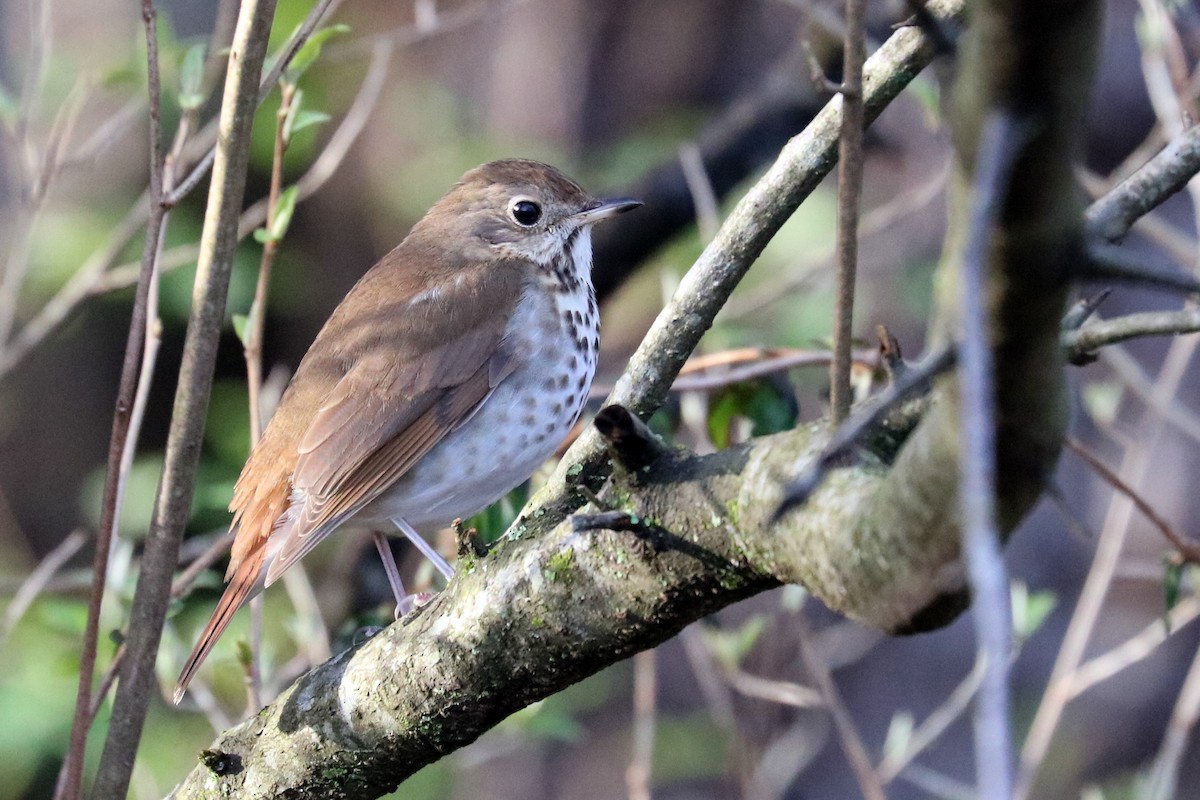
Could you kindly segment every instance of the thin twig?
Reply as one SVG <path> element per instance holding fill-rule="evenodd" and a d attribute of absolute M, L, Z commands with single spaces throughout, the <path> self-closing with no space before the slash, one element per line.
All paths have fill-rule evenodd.
<path fill-rule="evenodd" d="M 273 59 L 272 67 L 260 80 L 255 102 L 255 107 L 261 104 L 275 87 L 279 78 L 291 63 L 292 59 L 324 18 L 341 0 L 318 0 L 287 44 Z M 209 144 L 207 150 L 189 173 L 166 198 L 165 202 L 171 207 L 176 205 L 193 190 L 208 173 L 213 166 L 218 144 Z M 212 132 L 215 141 L 215 128 Z"/>
<path fill-rule="evenodd" d="M 880 426 L 887 416 L 904 401 L 913 395 L 929 391 L 931 380 L 953 366 L 957 357 L 954 348 L 944 348 L 928 356 L 921 364 L 909 368 L 886 390 L 870 401 L 868 406 L 845 422 L 834 434 L 819 456 L 805 466 L 799 475 L 786 488 L 779 507 L 773 514 L 776 520 L 789 511 L 803 504 L 821 484 L 833 468 L 840 464 L 845 457 L 854 450 L 865 437 Z"/>
<path fill-rule="evenodd" d="M 336 171 L 365 126 L 386 82 L 388 63 L 393 49 L 385 41 L 374 51 L 366 76 L 350 109 L 318 157 L 296 184 L 298 202 L 309 197 L 322 187 Z M 94 285 L 91 294 L 101 294 L 131 286 L 136 276 L 136 265 L 128 264 L 115 267 L 101 277 Z M 238 225 L 238 237 L 245 238 L 266 221 L 267 203 L 264 199 L 253 204 L 242 213 Z M 174 247 L 164 253 L 162 267 L 164 272 L 193 263 L 198 255 L 198 246 L 193 243 Z"/>
<path fill-rule="evenodd" d="M 1192 127 L 1172 141 L 1140 169 L 1088 208 L 1085 218 L 1089 232 L 1110 241 L 1119 240 L 1129 231 L 1133 223 L 1183 188 L 1200 170 L 1200 125 Z"/>
<path fill-rule="evenodd" d="M 160 640 L 180 538 L 189 513 L 218 340 L 223 319 L 233 253 L 237 243 L 236 226 L 246 178 L 249 134 L 257 99 L 258 82 L 275 5 L 274 0 L 244 0 L 229 57 L 230 63 L 220 115 L 221 135 L 205 219 L 199 265 L 162 476 L 130 615 L 128 653 L 122 668 L 108 733 L 94 790 L 98 797 L 120 797 L 125 795 L 154 680 L 154 662 Z"/>
<path fill-rule="evenodd" d="M 115 262 L 146 221 L 147 207 L 146 198 L 141 198 L 131 208 L 126 216 L 110 234 L 108 240 L 90 256 L 62 287 L 16 334 L 0 351 L 0 380 L 20 363 L 52 332 L 58 328 L 90 293 L 101 277 Z M 128 267 L 126 286 L 137 284 L 143 266 L 136 262 Z"/>
<path fill-rule="evenodd" d="M 720 230 L 679 284 L 678 290 L 651 326 L 607 400 L 607 404 L 620 404 L 639 416 L 647 416 L 661 405 L 684 362 L 767 243 L 803 200 L 811 194 L 829 172 L 835 162 L 841 115 L 840 104 L 830 103 L 814 119 L 811 124 L 784 147 L 775 162 L 727 216 Z M 934 47 L 920 31 L 910 28 L 896 32 L 868 59 L 864 67 L 863 88 L 866 121 L 872 121 L 906 84 L 906 80 L 883 80 L 884 74 L 912 76 L 932 60 Z M 586 430 L 562 458 L 554 476 L 547 483 L 547 494 L 563 495 L 567 490 L 567 471 L 578 472 L 581 465 L 590 480 L 602 474 L 605 446 L 598 434 Z M 940 0 L 930 10 L 941 16 L 957 16 L 963 8 L 958 2 Z M 564 505 L 559 513 L 569 513 Z"/>
<path fill-rule="evenodd" d="M 864 32 L 866 0 L 846 0 L 843 56 L 842 113 L 839 141 L 837 221 L 837 283 L 833 340 L 834 357 L 830 369 L 830 399 L 832 424 L 839 425 L 848 417 L 853 399 L 851 387 L 851 357 L 854 301 L 858 253 L 858 229 L 862 186 L 864 111 L 862 92 L 863 65 L 865 60 Z"/>
<path fill-rule="evenodd" d="M 1069 699 L 1074 699 L 1088 690 L 1149 656 L 1164 642 L 1181 631 L 1200 616 L 1200 597 L 1192 595 L 1178 602 L 1164 618 L 1156 618 L 1138 633 L 1120 644 L 1080 665 L 1073 674 L 1069 683 Z M 1161 565 L 1158 576 L 1161 581 Z"/>
<path fill-rule="evenodd" d="M 958 360 L 958 380 L 961 397 L 959 458 L 961 473 L 959 494 L 962 517 L 963 549 L 967 567 L 979 657 L 985 661 L 985 673 L 975 713 L 975 755 L 979 797 L 991 800 L 1011 800 L 1013 776 L 1012 738 L 1010 712 L 1009 657 L 1012 646 L 1009 588 L 996 519 L 996 393 L 987 291 L 989 254 L 993 224 L 1004 201 L 1011 172 L 1026 138 L 1020 120 L 1006 112 L 991 112 L 985 119 L 979 144 L 959 295 L 960 313 L 964 322 Z"/>
<path fill-rule="evenodd" d="M 824 660 L 814 649 L 811 631 L 806 616 L 802 613 L 795 615 L 793 623 L 796 628 L 798 645 L 801 657 L 825 705 L 831 716 L 843 750 L 854 773 L 864 800 L 886 800 L 884 789 L 874 770 L 862 740 L 830 674 L 828 666 Z"/>
<path fill-rule="evenodd" d="M 703 157 L 699 148 L 694 142 L 689 142 L 680 147 L 679 156 L 681 169 L 693 201 L 701 242 L 706 245 L 715 235 L 720 223 L 717 196 L 703 161 Z"/>
<path fill-rule="evenodd" d="M 946 729 L 967 710 L 982 684 L 986 670 L 986 662 L 978 657 L 972 669 L 943 702 L 918 726 L 911 733 L 902 751 L 887 755 L 876 769 L 879 779 L 886 787 L 910 765 L 914 758 L 926 749 L 944 733 Z"/>
<path fill-rule="evenodd" d="M 1163 535 L 1175 548 L 1186 563 L 1200 564 L 1200 543 L 1190 542 L 1175 530 L 1145 499 L 1136 489 L 1121 479 L 1119 475 L 1107 467 L 1100 458 L 1093 453 L 1074 437 L 1067 437 L 1064 442 L 1065 446 L 1077 454 L 1097 475 L 1114 489 L 1128 497 L 1133 504 Z"/>
<path fill-rule="evenodd" d="M 1139 312 L 1104 320 L 1093 321 L 1076 330 L 1063 332 L 1063 344 L 1069 360 L 1089 356 L 1105 346 L 1137 338 L 1152 336 L 1172 336 L 1200 332 L 1200 308 L 1191 307 L 1176 311 Z"/>
<path fill-rule="evenodd" d="M 1052 737 L 1066 705 L 1072 697 L 1071 686 L 1112 581 L 1130 526 L 1134 505 L 1126 495 L 1115 492 L 1110 500 L 1092 564 L 1057 656 L 1048 684 L 1023 745 L 1014 797 L 1023 800 L 1030 795 L 1037 770 L 1045 757 Z M 1177 391 L 1196 348 L 1196 338 L 1177 338 L 1172 342 L 1157 379 L 1148 391 L 1148 409 L 1141 419 L 1138 436 L 1126 451 L 1118 472 L 1126 483 L 1133 486 L 1141 482 L 1149 465 L 1152 450 L 1162 431 L 1162 419 L 1156 409 L 1168 404 Z M 1102 352 L 1109 354 L 1119 352 L 1119 348 L 1108 348 Z"/>
<path fill-rule="evenodd" d="M 631 760 L 626 771 L 626 783 L 629 800 L 651 800 L 651 780 L 655 742 L 657 681 L 656 672 L 656 650 L 650 649 L 636 653 L 633 659 L 634 675 L 633 700 L 633 744 Z"/>
<path fill-rule="evenodd" d="M 1169 396 L 1154 390 L 1154 382 L 1138 363 L 1124 348 L 1118 346 L 1104 348 L 1100 353 L 1100 358 L 1115 374 L 1123 385 L 1127 387 L 1166 422 L 1200 445 L 1200 416 L 1179 402 L 1178 398 L 1173 395 Z"/>
<path fill-rule="evenodd" d="M 117 522 L 117 507 L 120 490 L 121 463 L 129 436 L 145 339 L 149 298 L 156 257 L 165 221 L 165 210 L 157 199 L 162 196 L 164 160 L 162 150 L 159 109 L 161 88 L 159 79 L 155 8 L 152 0 L 142 0 L 142 15 L 146 38 L 148 64 L 150 197 L 154 199 L 150 204 L 141 272 L 135 297 L 115 408 L 107 462 L 100 523 L 97 534 L 87 621 L 81 651 L 79 684 L 68 752 L 64 765 L 61 798 L 75 800 L 80 797 L 87 731 L 90 726 L 91 691 L 97 653 L 99 620 L 113 535 Z"/>
<path fill-rule="evenodd" d="M 725 671 L 725 678 L 731 687 L 741 695 L 796 708 L 819 708 L 825 706 L 825 701 L 819 692 L 811 688 L 794 682 L 769 679 L 746 672 L 738 668 L 732 668 Z"/>
<path fill-rule="evenodd" d="M 1180 691 L 1167 726 L 1161 747 L 1152 768 L 1148 796 L 1151 800 L 1171 800 L 1182 795 L 1177 793 L 1179 775 L 1193 730 L 1200 721 L 1200 649 L 1197 650 Z"/>
<path fill-rule="evenodd" d="M 87 541 L 90 535 L 87 530 L 77 529 L 68 535 L 43 558 L 36 568 L 32 570 L 15 593 L 5 611 L 0 627 L 0 649 L 30 606 L 45 587 L 47 583 L 79 550 Z"/>

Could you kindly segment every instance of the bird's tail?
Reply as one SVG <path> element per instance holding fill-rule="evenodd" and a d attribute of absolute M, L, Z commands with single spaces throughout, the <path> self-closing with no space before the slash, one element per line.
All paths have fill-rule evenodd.
<path fill-rule="evenodd" d="M 177 682 L 173 698 L 175 704 L 179 703 L 194 675 L 231 621 L 234 614 L 257 590 L 261 590 L 267 548 L 260 545 L 247 554 L 233 571 L 226 588 L 192 652 L 185 663 Z"/>

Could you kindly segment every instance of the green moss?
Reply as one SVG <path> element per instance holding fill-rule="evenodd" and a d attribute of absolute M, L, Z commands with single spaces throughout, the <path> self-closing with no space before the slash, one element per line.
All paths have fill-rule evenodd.
<path fill-rule="evenodd" d="M 573 549 L 568 548 L 560 551 L 549 558 L 543 571 L 544 576 L 552 582 L 557 581 L 570 582 L 575 554 Z"/>

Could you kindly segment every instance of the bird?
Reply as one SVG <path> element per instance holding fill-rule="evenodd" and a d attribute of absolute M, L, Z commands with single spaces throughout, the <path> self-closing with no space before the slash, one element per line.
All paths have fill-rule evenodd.
<path fill-rule="evenodd" d="M 367 530 L 374 534 L 400 602 L 402 590 L 382 532 L 397 527 L 449 577 L 453 570 L 421 536 L 482 510 L 524 481 L 552 454 L 580 417 L 598 361 L 599 315 L 591 277 L 591 226 L 642 205 L 632 198 L 597 200 L 555 167 L 527 159 L 503 159 L 470 169 L 412 228 L 404 240 L 363 275 L 334 310 L 301 361 L 235 485 L 231 503 L 233 540 L 226 588 L 180 674 L 173 697 L 176 703 L 237 610 L 337 529 Z"/>

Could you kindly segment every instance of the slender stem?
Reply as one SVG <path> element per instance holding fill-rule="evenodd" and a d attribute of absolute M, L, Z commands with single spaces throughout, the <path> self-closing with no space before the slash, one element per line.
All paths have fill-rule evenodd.
<path fill-rule="evenodd" d="M 220 115 L 220 135 L 202 238 L 193 299 L 162 476 L 131 611 L 127 649 L 94 792 L 97 797 L 121 797 L 125 796 L 154 681 L 154 662 L 160 640 L 180 539 L 190 508 L 219 335 L 222 323 L 234 250 L 237 244 L 236 225 L 244 190 L 248 156 L 248 141 L 275 0 L 244 0 L 229 58 L 230 63 Z"/>
<path fill-rule="evenodd" d="M 833 680 L 827 663 L 816 650 L 812 640 L 812 632 L 805 614 L 800 612 L 794 618 L 801 658 L 831 716 L 843 750 L 853 770 L 864 800 L 887 800 L 883 786 L 872 765 L 861 737 L 847 708 Z"/>
<path fill-rule="evenodd" d="M 652 800 L 651 784 L 656 727 L 657 661 L 655 649 L 638 652 L 633 658 L 634 674 L 633 703 L 633 746 L 631 760 L 626 772 L 626 783 L 629 800 Z"/>
<path fill-rule="evenodd" d="M 848 416 L 852 400 L 850 377 L 854 302 L 858 245 L 858 230 L 863 168 L 863 133 L 865 122 L 863 91 L 865 0 L 846 0 L 846 28 L 844 41 L 842 97 L 843 110 L 839 141 L 837 225 L 837 286 L 833 343 L 834 357 L 830 370 L 832 423 L 837 426 Z"/>
<path fill-rule="evenodd" d="M 97 653 L 99 620 L 120 493 L 121 463 L 129 434 L 145 340 L 148 305 L 158 246 L 166 220 L 165 208 L 157 200 L 162 196 L 163 172 L 160 115 L 160 94 L 155 9 L 153 0 L 142 0 L 142 14 L 147 44 L 150 142 L 150 206 L 140 275 L 131 318 L 110 439 L 99 529 L 97 535 L 87 619 L 81 651 L 79 682 L 68 753 L 66 757 L 60 797 L 71 800 L 81 797 L 83 765 L 87 734 L 91 719 L 91 691 Z"/>
<path fill-rule="evenodd" d="M 262 351 L 267 297 L 272 266 L 278 250 L 278 240 L 273 237 L 264 242 L 254 296 L 248 317 L 244 348 L 247 377 L 251 448 L 261 439 L 263 430 L 261 389 L 263 380 Z M 277 112 L 272 167 L 267 206 L 266 230 L 271 231 L 274 227 L 282 185 L 282 165 L 288 142 L 285 136 L 285 123 L 291 109 L 296 89 L 294 84 L 281 81 L 281 102 Z M 251 600 L 250 608 L 249 663 L 246 668 L 247 696 L 247 714 L 251 715 L 261 707 L 261 652 L 263 608 L 262 594 Z"/>

